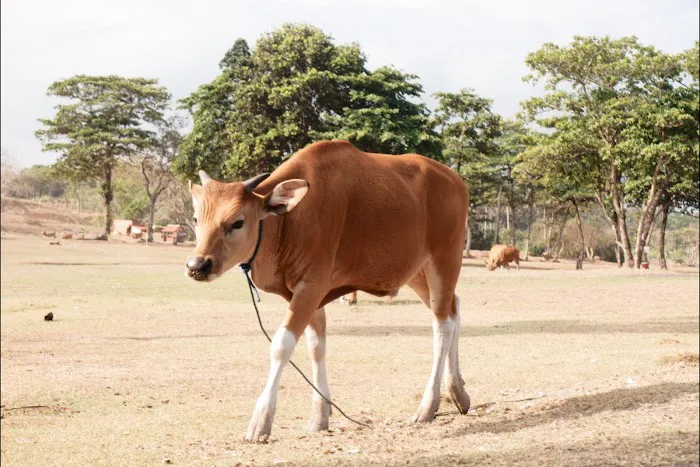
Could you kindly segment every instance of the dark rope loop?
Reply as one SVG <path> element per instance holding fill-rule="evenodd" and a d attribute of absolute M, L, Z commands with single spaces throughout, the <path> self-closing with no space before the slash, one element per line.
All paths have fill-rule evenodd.
<path fill-rule="evenodd" d="M 271 339 L 263 325 L 258 307 L 256 301 L 260 303 L 260 297 L 257 289 L 250 277 L 252 263 L 258 253 L 262 237 L 263 226 L 263 222 L 261 219 L 260 224 L 258 240 L 253 255 L 249 261 L 240 265 L 245 275 L 247 280 L 252 301 L 260 328 L 267 339 L 271 344 Z M 348 420 L 358 425 L 366 427 L 370 427 L 370 425 L 356 420 L 346 414 L 333 402 L 329 399 L 316 387 L 296 364 L 290 359 L 289 363 L 313 389 L 324 400 L 337 410 L 344 417 Z"/>

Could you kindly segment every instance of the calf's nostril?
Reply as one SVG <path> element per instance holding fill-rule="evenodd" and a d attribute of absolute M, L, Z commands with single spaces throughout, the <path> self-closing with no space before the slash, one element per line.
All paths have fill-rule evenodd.
<path fill-rule="evenodd" d="M 200 269 L 200 271 L 204 274 L 208 275 L 211 271 L 213 268 L 213 263 L 211 259 L 206 259 L 203 263 Z"/>

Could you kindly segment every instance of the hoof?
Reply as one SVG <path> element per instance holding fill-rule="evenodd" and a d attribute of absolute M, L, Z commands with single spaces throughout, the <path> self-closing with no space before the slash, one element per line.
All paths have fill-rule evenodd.
<path fill-rule="evenodd" d="M 329 417 L 332 411 L 332 406 L 324 401 L 314 403 L 312 414 L 311 418 L 307 427 L 307 432 L 316 432 L 329 430 Z"/>
<path fill-rule="evenodd" d="M 449 388 L 449 392 L 450 398 L 461 415 L 466 415 L 470 407 L 470 398 L 467 392 L 461 387 L 458 389 Z"/>
<path fill-rule="evenodd" d="M 248 427 L 246 438 L 247 441 L 255 443 L 265 443 L 268 441 L 271 431 L 272 422 L 274 415 L 274 408 L 270 409 L 264 407 L 260 409 L 256 408 Z"/>
<path fill-rule="evenodd" d="M 250 444 L 268 444 L 269 442 L 269 435 L 263 435 L 255 439 L 251 439 L 245 438 L 245 441 Z"/>
<path fill-rule="evenodd" d="M 318 419 L 315 417 L 310 420 L 308 427 L 307 428 L 307 432 L 314 432 L 327 431 L 329 428 L 329 423 L 328 419 Z"/>
<path fill-rule="evenodd" d="M 423 406 L 422 404 L 411 418 L 412 423 L 428 423 L 433 421 L 439 407 L 439 398 L 437 401 L 429 405 Z"/>

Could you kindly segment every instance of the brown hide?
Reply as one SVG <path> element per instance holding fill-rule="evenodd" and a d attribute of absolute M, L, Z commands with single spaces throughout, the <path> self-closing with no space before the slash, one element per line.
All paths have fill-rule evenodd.
<path fill-rule="evenodd" d="M 468 204 L 468 192 L 465 184 L 457 174 L 442 164 L 416 154 L 396 156 L 361 152 L 348 142 L 330 141 L 314 144 L 299 152 L 283 164 L 258 186 L 255 192 L 267 196 L 278 183 L 291 179 L 303 179 L 309 183 L 308 193 L 294 210 L 283 216 L 270 216 L 265 219 L 264 233 L 259 255 L 253 266 L 253 279 L 263 290 L 291 297 L 294 287 L 303 280 L 328 281 L 321 285 L 327 292 L 319 307 L 355 289 L 382 296 L 400 288 L 424 266 L 429 259 L 452 262 L 459 270 Z"/>
<path fill-rule="evenodd" d="M 508 267 L 510 262 L 515 262 L 519 269 L 519 249 L 508 245 L 493 245 L 489 253 L 489 260 L 485 263 L 488 270 L 493 270 L 501 266 L 505 266 Z"/>

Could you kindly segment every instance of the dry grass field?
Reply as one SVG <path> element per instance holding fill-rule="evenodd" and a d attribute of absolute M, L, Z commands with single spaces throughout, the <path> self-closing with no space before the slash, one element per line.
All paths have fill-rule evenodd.
<path fill-rule="evenodd" d="M 356 308 L 332 302 L 327 308 L 329 319 L 328 366 L 333 398 L 347 413 L 371 424 L 371 428 L 357 427 L 334 412 L 329 433 L 304 433 L 311 402 L 311 389 L 290 367 L 284 372 L 271 443 L 253 446 L 242 441 L 253 407 L 268 373 L 268 344 L 258 328 L 243 274 L 236 270 L 210 285 L 193 282 L 182 275 L 187 247 L 69 241 L 50 247 L 47 239 L 11 234 L 2 237 L 1 382 L 2 466 L 139 465 L 455 465 L 581 465 L 699 463 L 698 319 L 699 291 L 697 270 L 626 272 L 607 264 L 585 264 L 585 271 L 575 271 L 572 263 L 525 262 L 520 270 L 487 272 L 479 259 L 466 260 L 457 293 L 462 297 L 461 366 L 474 407 L 467 416 L 456 415 L 451 404 L 444 400 L 435 423 L 417 426 L 408 423 L 428 378 L 432 351 L 431 316 L 410 289 L 403 288 L 393 304 L 361 293 Z M 274 331 L 285 313 L 284 301 L 264 293 L 260 307 L 266 327 Z M 293 359 L 305 369 L 309 366 L 303 337 Z M 56 316 L 51 323 L 42 318 L 50 311 Z"/>

